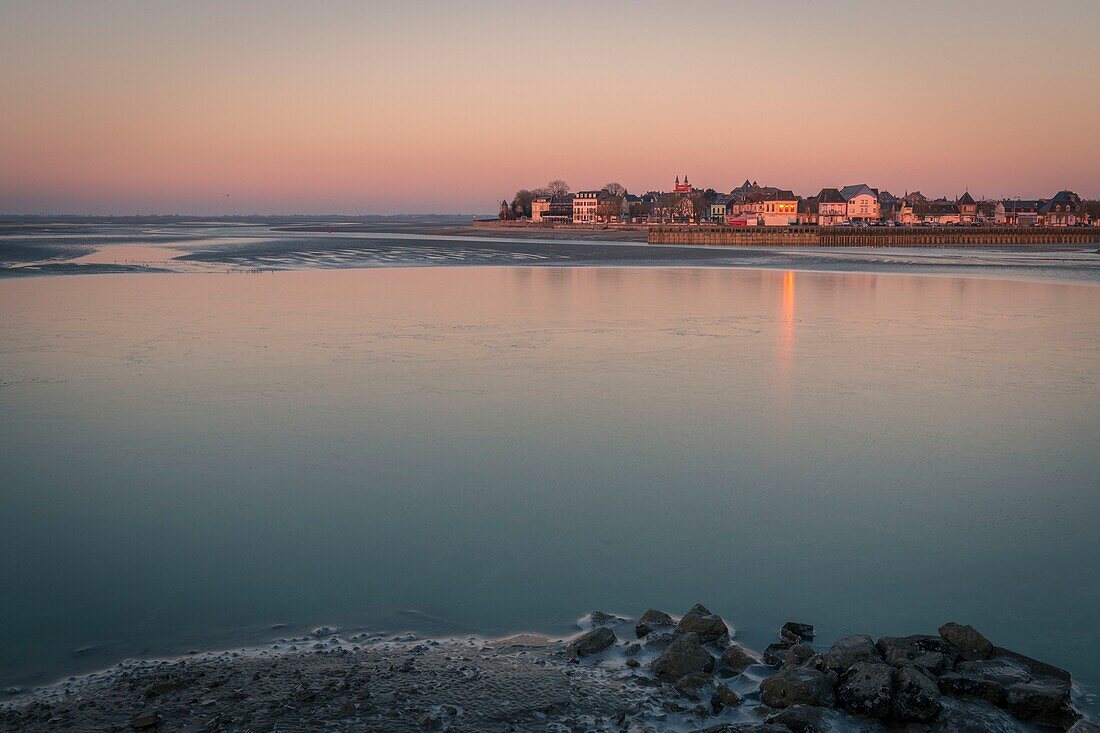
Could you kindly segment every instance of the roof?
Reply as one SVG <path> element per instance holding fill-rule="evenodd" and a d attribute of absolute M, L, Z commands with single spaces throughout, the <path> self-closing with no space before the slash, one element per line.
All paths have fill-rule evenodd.
<path fill-rule="evenodd" d="M 822 188 L 817 197 L 818 203 L 846 203 L 846 200 L 838 189 L 834 188 Z"/>
<path fill-rule="evenodd" d="M 1044 202 L 1040 200 L 1006 200 L 1003 202 L 1007 212 L 1037 212 Z"/>
<path fill-rule="evenodd" d="M 974 205 L 976 202 L 970 195 L 968 191 L 963 193 L 962 197 L 958 199 L 957 203 L 963 205 Z"/>
<path fill-rule="evenodd" d="M 863 194 L 869 195 L 877 199 L 878 197 L 878 191 L 864 183 L 845 186 L 840 192 L 846 201 Z"/>

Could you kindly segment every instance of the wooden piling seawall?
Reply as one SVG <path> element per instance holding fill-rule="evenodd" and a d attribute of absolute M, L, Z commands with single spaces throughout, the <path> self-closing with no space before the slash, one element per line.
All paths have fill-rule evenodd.
<path fill-rule="evenodd" d="M 1045 228 L 1041 227 L 756 227 L 683 226 L 679 227 L 655 227 L 648 229 L 648 244 L 667 244 L 727 246 L 828 246 L 851 247 L 925 247 L 1066 244 L 1100 244 L 1100 227 Z"/>

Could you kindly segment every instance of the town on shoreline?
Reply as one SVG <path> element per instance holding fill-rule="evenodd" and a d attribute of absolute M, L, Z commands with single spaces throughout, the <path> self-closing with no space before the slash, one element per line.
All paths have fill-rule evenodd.
<path fill-rule="evenodd" d="M 1063 190 L 1046 199 L 976 199 L 967 191 L 952 200 L 945 197 L 931 199 L 916 191 L 897 196 L 864 183 L 823 189 L 813 196 L 801 197 L 790 190 L 747 181 L 728 192 L 697 188 L 686 177 L 677 176 L 671 191 L 649 191 L 640 195 L 632 194 L 620 183 L 608 183 L 601 189 L 572 192 L 566 181 L 556 180 L 539 189 L 517 191 L 511 202 L 501 200 L 498 221 L 548 228 L 641 227 L 677 225 L 731 228 L 811 226 L 822 227 L 937 227 L 941 226 L 1055 228 L 1100 226 L 1100 200 L 1085 200 L 1073 191 Z"/>

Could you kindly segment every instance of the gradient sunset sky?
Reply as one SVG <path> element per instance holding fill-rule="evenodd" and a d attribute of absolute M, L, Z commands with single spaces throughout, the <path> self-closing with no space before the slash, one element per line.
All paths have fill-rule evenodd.
<path fill-rule="evenodd" d="M 0 1 L 0 213 L 187 214 L 494 212 L 501 197 L 563 177 L 577 190 L 619 180 L 632 191 L 669 188 L 674 175 L 688 174 L 696 186 L 728 190 L 747 178 L 810 195 L 823 187 L 865 182 L 898 193 L 919 189 L 927 195 L 1049 196 L 1063 187 L 1100 198 L 1100 3 L 1096 0 L 924 2 L 709 2 L 588 0 L 428 2 Z"/>

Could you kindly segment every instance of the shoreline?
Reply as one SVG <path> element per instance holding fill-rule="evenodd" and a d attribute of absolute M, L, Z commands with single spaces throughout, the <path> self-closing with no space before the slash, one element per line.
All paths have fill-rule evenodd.
<path fill-rule="evenodd" d="M 560 639 L 529 633 L 493 638 L 476 636 L 431 638 L 407 634 L 342 633 L 328 626 L 264 646 L 157 660 L 126 660 L 102 671 L 72 678 L 0 701 L 0 731 L 108 730 L 285 731 L 335 726 L 343 731 L 560 731 L 564 730 L 676 732 L 769 733 L 912 730 L 939 731 L 988 730 L 1016 733 L 1056 730 L 1091 733 L 1100 729 L 1082 719 L 1083 696 L 1066 671 L 995 645 L 971 627 L 947 622 L 937 633 L 894 637 L 845 636 L 830 646 L 815 645 L 812 624 L 786 622 L 773 643 L 758 651 L 737 644 L 736 634 L 722 618 L 698 604 L 679 618 L 651 608 L 637 619 L 596 611 L 580 619 L 575 636 Z"/>

